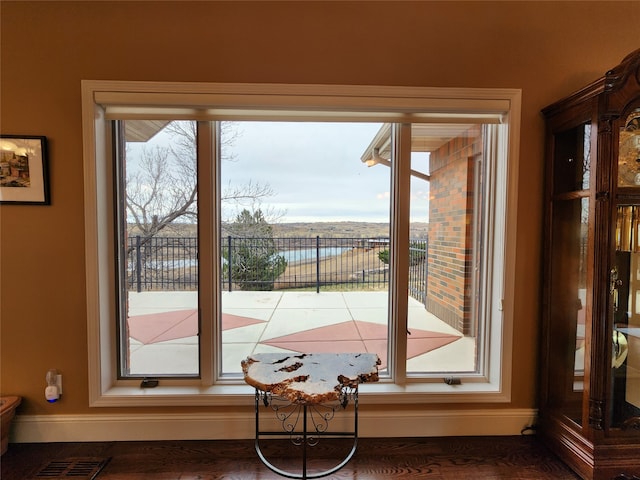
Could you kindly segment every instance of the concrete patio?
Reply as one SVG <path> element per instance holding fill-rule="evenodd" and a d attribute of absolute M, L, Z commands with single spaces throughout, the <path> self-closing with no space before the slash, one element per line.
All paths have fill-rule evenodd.
<path fill-rule="evenodd" d="M 224 373 L 237 374 L 241 372 L 240 361 L 250 354 L 261 352 L 285 352 L 306 353 L 363 351 L 377 353 L 382 361 L 381 370 L 386 367 L 388 293 L 384 292 L 311 292 L 269 291 L 265 292 L 235 291 L 222 293 L 222 365 Z M 197 292 L 129 292 L 129 314 L 131 374 L 137 375 L 172 374 L 196 374 L 198 366 L 198 337 Z M 409 326 L 407 371 L 412 372 L 442 372 L 473 371 L 475 359 L 475 338 L 465 337 L 430 313 L 415 299 L 409 298 Z"/>

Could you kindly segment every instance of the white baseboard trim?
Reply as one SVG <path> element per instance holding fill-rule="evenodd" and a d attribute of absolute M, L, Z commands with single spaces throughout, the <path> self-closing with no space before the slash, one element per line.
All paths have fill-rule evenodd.
<path fill-rule="evenodd" d="M 121 414 L 53 415 L 18 415 L 14 418 L 10 441 L 17 443 L 112 441 L 163 440 L 199 440 L 248 439 L 254 437 L 255 419 L 253 412 L 238 414 L 202 413 L 186 414 Z M 447 436 L 473 436 L 484 435 L 491 436 L 520 435 L 524 427 L 536 424 L 537 411 L 533 409 L 468 410 L 461 411 L 444 410 L 426 410 L 359 412 L 359 436 L 363 438 L 372 437 L 424 437 Z M 343 421 L 350 418 L 346 411 Z"/>

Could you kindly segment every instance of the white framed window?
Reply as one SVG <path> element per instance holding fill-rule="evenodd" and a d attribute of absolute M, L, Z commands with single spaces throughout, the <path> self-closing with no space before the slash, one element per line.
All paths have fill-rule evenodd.
<path fill-rule="evenodd" d="M 384 357 L 382 381 L 362 388 L 369 402 L 504 402 L 510 400 L 516 191 L 520 90 L 505 89 L 449 89 L 354 86 L 219 84 L 83 81 L 83 104 L 88 331 L 89 339 L 90 403 L 95 406 L 235 404 L 251 392 L 237 370 L 238 358 L 259 349 L 296 349 L 304 335 L 294 338 L 286 311 L 246 311 L 252 296 L 295 306 L 308 321 L 306 328 L 323 328 L 316 315 L 340 294 L 347 310 L 360 312 L 352 320 L 356 329 L 372 331 L 363 345 Z M 372 177 L 332 195 L 346 207 L 349 189 L 364 193 L 374 174 L 388 184 L 386 204 L 388 235 L 357 240 L 342 234 L 343 244 L 321 247 L 375 250 L 380 263 L 362 270 L 363 279 L 384 278 L 376 302 L 364 292 L 345 301 L 341 292 L 301 291 L 279 272 L 280 292 L 271 279 L 230 277 L 237 250 L 227 249 L 237 236 L 246 248 L 248 235 L 223 235 L 246 224 L 261 223 L 267 206 L 253 204 L 230 215 L 224 200 L 237 197 L 225 193 L 239 173 L 224 158 L 239 157 L 245 171 L 258 172 L 239 142 L 228 141 L 240 128 L 243 137 L 261 134 L 265 151 L 276 152 L 276 140 L 289 145 L 320 139 L 322 130 L 330 131 L 324 150 L 338 141 L 338 132 L 347 132 L 347 143 L 333 152 L 358 151 L 355 165 Z M 178 182 L 196 194 L 186 211 L 174 207 L 132 208 L 144 204 L 150 180 L 135 179 L 147 154 L 134 140 L 152 149 L 153 137 L 167 150 L 156 154 L 146 173 L 160 167 L 169 168 L 170 185 L 162 187 L 163 200 Z M 189 330 L 178 340 L 159 328 L 145 334 L 145 322 L 161 323 L 178 311 L 191 315 Z M 151 272 L 151 292 L 141 287 L 139 259 L 150 269 L 181 270 L 190 254 L 196 261 L 171 279 L 171 288 L 157 287 L 158 272 Z M 286 165 L 270 159 L 272 176 L 256 172 L 254 187 L 277 180 L 301 162 Z M 238 340 L 225 328 L 224 321 L 245 322 L 255 320 L 249 337 Z M 165 213 L 179 210 L 181 220 L 170 217 L 177 237 L 153 233 Z M 457 354 L 447 357 L 439 347 L 426 367 L 421 349 L 426 345 L 453 345 Z M 283 186 L 280 204 L 297 209 L 304 202 L 284 198 L 295 193 Z M 318 178 L 328 162 L 315 173 L 294 173 L 301 184 Z M 428 223 L 425 239 L 412 238 L 415 224 Z M 166 130 L 184 128 L 193 134 L 169 140 Z M 196 273 L 196 286 L 175 292 L 178 284 Z M 182 356 L 167 356 L 165 347 L 178 345 Z M 253 333 L 270 329 L 267 341 L 254 340 Z M 141 388 L 145 377 L 159 381 L 156 388 Z M 287 257 L 280 266 L 292 270 L 297 257 Z M 316 253 L 316 284 L 320 275 L 320 253 Z M 266 321 L 281 316 L 280 330 Z M 180 300 L 167 305 L 170 289 Z M 195 255 L 186 239 L 196 237 Z M 309 152 L 319 148 L 310 143 L 301 146 Z M 150 248 L 149 238 L 164 239 Z M 304 250 L 299 237 L 293 250 Z M 349 175 L 347 168 L 332 183 Z M 455 198 L 452 181 L 460 182 Z M 275 248 L 270 229 L 268 248 Z M 190 164 L 175 162 L 188 157 Z M 309 206 L 298 215 L 310 214 Z M 258 248 L 265 249 L 263 235 Z"/>

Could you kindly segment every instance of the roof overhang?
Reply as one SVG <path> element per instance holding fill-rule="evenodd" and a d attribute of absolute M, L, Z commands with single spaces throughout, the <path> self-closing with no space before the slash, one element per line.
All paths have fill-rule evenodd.
<path fill-rule="evenodd" d="M 433 152 L 445 144 L 467 132 L 474 125 L 469 123 L 416 123 L 411 126 L 412 135 L 411 148 L 411 152 Z M 381 157 L 390 158 L 391 154 L 391 124 L 385 122 L 361 155 L 361 161 L 364 163 L 373 158 L 376 151 Z"/>

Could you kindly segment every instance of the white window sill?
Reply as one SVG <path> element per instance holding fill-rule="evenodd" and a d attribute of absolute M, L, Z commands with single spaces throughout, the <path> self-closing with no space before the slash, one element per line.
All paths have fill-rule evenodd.
<path fill-rule="evenodd" d="M 247 385 L 222 385 L 203 387 L 195 385 L 163 386 L 143 389 L 136 385 L 118 385 L 110 388 L 101 395 L 94 397 L 91 402 L 91 407 L 154 406 L 229 406 L 252 405 L 255 397 L 255 390 Z M 407 384 L 403 386 L 386 383 L 360 385 L 359 396 L 364 403 L 376 405 L 442 403 L 504 403 L 510 401 L 510 395 L 485 383 L 464 383 L 452 386 L 438 383 Z"/>

